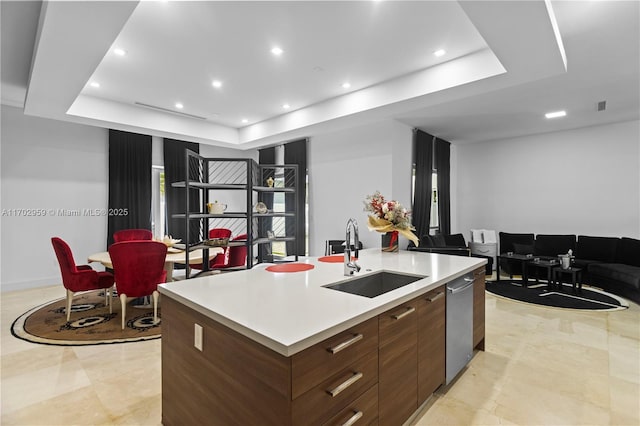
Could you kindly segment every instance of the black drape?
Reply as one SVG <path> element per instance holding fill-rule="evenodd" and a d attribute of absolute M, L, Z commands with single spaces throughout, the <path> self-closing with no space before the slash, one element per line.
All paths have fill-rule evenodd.
<path fill-rule="evenodd" d="M 151 201 L 152 143 L 151 136 L 109 129 L 109 187 L 108 210 L 108 230 L 107 241 L 109 247 L 113 242 L 113 232 L 125 229 L 151 229 Z"/>
<path fill-rule="evenodd" d="M 413 213 L 412 218 L 414 227 L 419 238 L 429 233 L 432 191 L 433 155 L 433 136 L 423 131 L 416 129 L 414 133 L 414 151 L 415 173 L 415 190 L 413 204 Z"/>
<path fill-rule="evenodd" d="M 297 242 L 297 253 L 295 249 L 296 245 L 292 242 L 287 242 L 287 255 L 292 255 L 296 254 L 304 256 L 306 252 L 305 243 L 306 238 L 305 233 L 306 214 L 305 210 L 307 163 L 307 139 L 291 142 L 284 145 L 284 160 L 285 164 L 298 164 L 298 171 L 296 181 L 297 204 L 296 209 L 298 219 L 287 217 L 285 221 L 287 231 L 287 235 L 291 235 L 294 228 Z M 285 205 L 288 212 L 291 205 L 295 203 L 295 194 L 287 194 L 285 196 Z"/>
<path fill-rule="evenodd" d="M 181 218 L 174 218 L 173 214 L 182 214 L 186 213 L 186 189 L 172 187 L 171 183 L 185 181 L 186 175 L 186 149 L 199 153 L 199 144 L 165 138 L 163 142 L 165 185 L 165 198 L 167 214 L 167 233 L 174 238 L 181 239 L 183 243 L 187 242 L 185 231 L 185 220 Z M 207 237 L 202 227 L 201 221 L 195 220 L 191 220 L 190 225 L 190 230 L 189 243 L 197 242 Z M 201 208 L 200 203 L 200 191 L 192 189 L 189 195 L 189 212 L 192 213 L 200 212 Z M 190 178 L 192 179 L 199 180 L 199 176 L 195 175 Z"/>
<path fill-rule="evenodd" d="M 435 144 L 435 167 L 437 171 L 437 178 L 439 228 L 440 233 L 446 235 L 450 234 L 450 143 L 441 139 L 437 138 Z"/>
<path fill-rule="evenodd" d="M 259 149 L 259 164 L 271 165 L 275 164 L 275 147 L 269 147 L 271 148 Z M 267 235 L 266 231 L 272 229 L 272 218 L 260 218 L 258 227 L 259 233 L 258 237 L 266 237 Z M 258 255 L 260 261 L 271 261 L 271 248 L 269 244 L 260 244 L 258 247 Z M 266 192 L 259 195 L 259 201 L 264 202 L 269 210 L 273 211 L 273 201 L 274 197 L 273 193 Z M 266 182 L 269 177 L 274 178 L 274 168 L 264 168 L 260 180 L 259 185 L 266 185 Z"/>

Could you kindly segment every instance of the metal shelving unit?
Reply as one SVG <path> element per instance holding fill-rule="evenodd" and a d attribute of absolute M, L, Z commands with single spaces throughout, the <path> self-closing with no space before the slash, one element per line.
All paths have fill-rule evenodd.
<path fill-rule="evenodd" d="M 232 230 L 232 237 L 247 233 L 247 240 L 230 241 L 229 246 L 247 245 L 247 257 L 246 268 L 250 269 L 255 264 L 266 260 L 275 261 L 268 254 L 273 243 L 283 243 L 292 245 L 294 252 L 298 253 L 299 240 L 296 236 L 296 224 L 300 215 L 297 210 L 299 191 L 296 186 L 298 169 L 298 165 L 261 165 L 250 159 L 226 158 L 207 158 L 187 149 L 185 159 L 185 181 L 173 182 L 172 186 L 186 189 L 184 213 L 174 214 L 174 218 L 184 219 L 186 240 L 185 245 L 185 260 L 187 277 L 190 276 L 189 250 L 202 249 L 207 250 L 212 247 L 204 244 L 210 228 L 228 228 Z M 214 197 L 221 192 L 232 198 L 234 210 L 220 214 L 208 214 L 207 203 L 221 197 Z M 277 194 L 284 194 L 286 211 L 273 211 L 273 201 Z M 270 238 L 267 233 L 273 226 L 274 218 L 285 223 L 284 229 L 280 229 L 274 237 Z M 268 213 L 256 213 L 255 208 L 256 203 L 261 201 L 272 207 Z M 199 208 L 195 211 L 190 211 L 191 199 L 194 195 L 198 197 Z M 209 261 L 203 261 L 203 271 L 208 271 Z M 273 179 L 273 186 L 267 185 L 267 178 Z M 295 260 L 299 260 L 296 253 Z"/>

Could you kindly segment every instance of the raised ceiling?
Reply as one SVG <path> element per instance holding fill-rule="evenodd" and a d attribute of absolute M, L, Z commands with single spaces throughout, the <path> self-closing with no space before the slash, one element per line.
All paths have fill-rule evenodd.
<path fill-rule="evenodd" d="M 397 119 L 457 143 L 479 141 L 638 118 L 638 90 L 638 2 L 451 1 L 239 2 L 46 2 L 41 10 L 25 105 L 26 114 L 245 149 L 384 119 Z M 550 108 L 576 108 L 564 121 L 545 123 L 539 118 Z M 3 1 L 3 94 L 15 86 L 5 65 L 5 5 Z M 614 110 L 590 118 L 587 109 L 602 99 Z M 619 43 L 613 51 L 598 52 L 603 60 L 598 61 L 591 49 L 615 40 Z M 279 57 L 269 52 L 275 45 L 285 50 Z M 125 57 L 114 54 L 116 46 L 127 50 Z M 432 55 L 438 48 L 448 51 L 443 57 Z M 214 79 L 223 83 L 219 89 L 212 86 Z M 611 62 L 612 55 L 619 59 L 616 67 Z"/>

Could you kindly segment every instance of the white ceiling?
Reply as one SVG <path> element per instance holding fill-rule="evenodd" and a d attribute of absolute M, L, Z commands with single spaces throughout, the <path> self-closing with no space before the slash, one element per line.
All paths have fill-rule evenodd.
<path fill-rule="evenodd" d="M 385 119 L 396 119 L 456 143 L 475 142 L 636 119 L 640 117 L 640 3 L 636 1 L 553 1 L 551 14 L 544 1 L 481 1 L 209 2 L 47 2 L 40 12 L 40 2 L 2 2 L 2 103 L 24 106 L 26 114 L 245 149 Z M 567 118 L 546 121 L 543 112 L 566 108 Z M 607 111 L 596 112 L 596 102 L 607 100 Z M 269 52 L 277 44 L 285 51 L 279 58 Z M 431 53 L 442 47 L 448 52 L 439 59 Z M 128 52 L 123 58 L 112 53 L 117 46 Z M 210 84 L 216 78 L 224 84 L 219 90 Z M 347 80 L 353 85 L 347 90 L 340 85 Z M 560 36 L 554 34 L 554 15 Z M 176 101 L 185 105 L 181 111 L 175 107 Z M 290 103 L 291 109 L 283 110 L 282 103 Z M 88 86 L 98 80 L 100 88 Z"/>

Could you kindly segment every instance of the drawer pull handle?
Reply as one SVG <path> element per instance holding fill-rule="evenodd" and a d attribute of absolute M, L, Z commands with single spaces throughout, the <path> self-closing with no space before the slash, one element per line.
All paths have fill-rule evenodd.
<path fill-rule="evenodd" d="M 359 340 L 363 339 L 363 334 L 358 333 L 360 334 L 356 334 L 351 338 L 333 347 L 328 348 L 327 351 L 333 354 L 335 354 L 359 341 Z"/>
<path fill-rule="evenodd" d="M 433 297 L 432 297 L 425 299 L 429 302 L 433 302 L 439 299 L 444 296 L 444 292 L 439 292 Z"/>
<path fill-rule="evenodd" d="M 406 311 L 400 314 L 396 315 L 392 315 L 392 318 L 396 320 L 399 320 L 412 313 L 416 310 L 415 309 L 414 307 L 408 307 Z"/>
<path fill-rule="evenodd" d="M 342 426 L 351 426 L 357 422 L 362 416 L 363 418 L 363 412 L 361 411 L 356 411 L 352 417 L 348 419 L 345 423 L 342 424 Z"/>
<path fill-rule="evenodd" d="M 327 390 L 327 393 L 333 397 L 337 396 L 340 393 L 346 389 L 354 383 L 363 377 L 363 373 L 359 372 L 354 374 L 351 377 L 345 381 L 331 390 Z"/>

